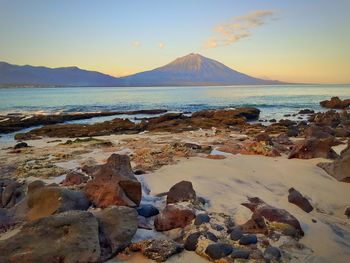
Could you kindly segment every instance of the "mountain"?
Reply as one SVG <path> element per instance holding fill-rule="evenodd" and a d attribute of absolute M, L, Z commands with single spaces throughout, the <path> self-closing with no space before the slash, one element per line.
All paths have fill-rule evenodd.
<path fill-rule="evenodd" d="M 98 72 L 79 69 L 78 67 L 64 67 L 58 68 L 36 67 L 27 65 L 23 66 L 14 65 L 4 62 L 0 62 L 0 85 L 39 85 L 62 86 L 113 86 L 119 83 L 117 78 L 104 74 Z"/>
<path fill-rule="evenodd" d="M 250 85 L 273 84 L 282 83 L 277 81 L 260 79 L 252 77 L 234 70 L 217 61 L 201 56 L 201 55 L 192 53 L 186 56 L 178 58 L 172 62 L 162 67 L 128 76 L 120 78 L 122 86 L 180 86 L 211 85 Z"/>
<path fill-rule="evenodd" d="M 54 86 L 185 86 L 208 85 L 251 85 L 274 84 L 282 84 L 281 82 L 272 80 L 266 80 L 252 77 L 234 70 L 217 61 L 202 56 L 198 54 L 191 54 L 181 57 L 166 65 L 152 70 L 138 73 L 132 75 L 119 78 L 93 71 L 83 70 L 76 67 L 49 68 L 45 67 L 36 67 L 27 65 L 23 66 L 12 65 L 4 62 L 0 62 L 0 85 L 24 85 L 43 86 L 47 85 Z"/>

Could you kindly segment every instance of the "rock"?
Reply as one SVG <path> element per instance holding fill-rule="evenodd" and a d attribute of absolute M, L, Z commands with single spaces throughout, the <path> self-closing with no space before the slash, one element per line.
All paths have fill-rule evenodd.
<path fill-rule="evenodd" d="M 262 234 L 266 235 L 268 234 L 268 230 L 266 225 L 265 222 L 264 218 L 260 216 L 260 217 L 253 214 L 251 218 L 247 222 L 242 225 L 239 226 L 239 227 L 243 233 L 258 234 Z"/>
<path fill-rule="evenodd" d="M 184 248 L 189 251 L 195 251 L 197 247 L 198 243 L 200 237 L 210 240 L 214 242 L 217 242 L 218 240 L 217 236 L 210 232 L 206 231 L 207 232 L 201 231 L 200 232 L 196 232 L 191 234 L 187 237 L 185 241 Z"/>
<path fill-rule="evenodd" d="M 125 155 L 112 154 L 108 159 L 106 164 L 101 165 L 97 167 L 91 175 L 94 178 L 86 183 L 85 192 L 87 196 L 92 202 L 92 203 L 98 207 L 104 208 L 110 205 L 128 206 L 132 207 L 139 206 L 141 199 L 141 185 L 134 175 L 131 168 L 129 156 Z"/>
<path fill-rule="evenodd" d="M 264 254 L 265 259 L 270 260 L 276 260 L 278 261 L 281 257 L 281 253 L 279 249 L 275 247 L 271 246 L 270 246 L 265 249 Z"/>
<path fill-rule="evenodd" d="M 332 136 L 333 135 L 327 132 L 322 130 L 321 127 L 315 125 L 311 125 L 304 129 L 304 134 L 306 138 L 311 138 L 324 139 Z"/>
<path fill-rule="evenodd" d="M 269 221 L 269 224 L 278 223 L 280 227 L 282 225 L 287 225 L 282 231 L 286 229 L 290 230 L 291 229 L 295 231 L 290 231 L 291 234 L 296 237 L 299 237 L 304 235 L 303 231 L 298 220 L 286 210 L 273 207 L 267 204 L 258 197 L 254 197 L 252 198 L 248 198 L 249 203 L 243 203 L 242 205 L 250 209 L 253 213 L 252 217 L 257 218 L 263 217 L 265 220 Z"/>
<path fill-rule="evenodd" d="M 314 110 L 308 109 L 303 109 L 299 111 L 298 114 L 311 114 L 315 112 Z"/>
<path fill-rule="evenodd" d="M 156 216 L 154 221 L 155 229 L 158 231 L 165 231 L 177 228 L 182 228 L 191 223 L 194 218 L 195 218 L 195 214 L 194 211 L 188 208 L 177 205 L 172 204 L 168 204 L 162 212 Z"/>
<path fill-rule="evenodd" d="M 346 138 L 344 137 L 349 137 L 350 135 L 350 129 L 349 129 L 346 127 L 339 127 L 338 125 L 338 127 L 334 129 L 334 136 L 339 137 Z"/>
<path fill-rule="evenodd" d="M 148 258 L 156 261 L 157 262 L 163 262 L 165 261 L 172 256 L 179 253 L 184 249 L 182 248 L 184 247 L 172 240 L 158 239 L 153 239 L 151 240 L 145 240 L 135 243 L 134 243 L 129 247 L 133 251 L 141 251 L 142 254 Z"/>
<path fill-rule="evenodd" d="M 25 148 L 29 147 L 27 143 L 23 142 L 20 142 L 18 143 L 12 148 L 17 149 Z"/>
<path fill-rule="evenodd" d="M 88 179 L 88 177 L 80 173 L 72 171 L 68 173 L 65 179 L 61 184 L 64 186 L 68 186 L 79 185 L 83 183 L 86 183 Z"/>
<path fill-rule="evenodd" d="M 227 256 L 231 254 L 233 250 L 233 248 L 230 244 L 222 243 L 217 243 L 213 244 L 209 244 L 206 249 L 205 252 L 212 260 L 216 260 Z"/>
<path fill-rule="evenodd" d="M 302 159 L 321 158 L 328 158 L 333 159 L 337 157 L 337 156 L 336 152 L 331 148 L 334 144 L 334 139 L 330 137 L 331 138 L 321 139 L 316 139 L 314 138 L 306 139 L 302 141 L 296 143 L 288 157 L 289 159 L 294 158 Z"/>
<path fill-rule="evenodd" d="M 195 225 L 201 225 L 201 224 L 210 222 L 210 218 L 207 214 L 201 213 L 202 214 L 198 214 L 195 219 L 194 224 Z"/>
<path fill-rule="evenodd" d="M 294 204 L 301 208 L 303 210 L 308 213 L 312 211 L 313 209 L 313 207 L 307 199 L 298 191 L 293 188 L 291 188 L 287 191 L 289 192 L 288 199 L 289 202 Z"/>
<path fill-rule="evenodd" d="M 215 160 L 219 160 L 226 159 L 226 156 L 222 155 L 212 154 L 210 154 L 206 156 L 206 158 Z"/>
<path fill-rule="evenodd" d="M 272 145 L 272 140 L 269 134 L 268 134 L 264 132 L 262 133 L 258 133 L 260 134 L 256 135 L 254 139 L 256 140 L 254 141 L 261 142 L 265 142 L 267 144 Z"/>
<path fill-rule="evenodd" d="M 236 108 L 238 109 L 222 110 L 203 110 L 192 114 L 192 118 L 205 118 L 226 121 L 229 119 L 233 119 L 242 118 L 242 117 L 248 120 L 254 120 L 258 119 L 260 112 L 260 110 L 256 108 Z"/>
<path fill-rule="evenodd" d="M 320 112 L 313 115 L 309 118 L 309 121 L 312 122 L 318 126 L 324 127 L 328 126 L 334 128 L 335 128 L 341 123 L 345 120 L 344 119 L 340 113 L 333 110 L 329 110 L 331 111 L 324 112 Z M 345 116 L 345 119 L 348 119 L 348 116 Z"/>
<path fill-rule="evenodd" d="M 247 234 L 249 235 L 243 235 L 239 240 L 239 244 L 241 245 L 245 245 L 256 244 L 258 242 L 257 237 L 258 236 L 251 234 Z"/>
<path fill-rule="evenodd" d="M 42 181 L 40 180 L 36 180 L 28 184 L 27 193 L 28 194 L 30 194 L 40 188 L 44 187 L 45 185 L 46 184 Z"/>
<path fill-rule="evenodd" d="M 231 258 L 236 259 L 249 259 L 249 257 L 251 253 L 251 251 L 247 250 L 243 250 L 239 249 L 241 250 L 234 250 L 231 254 Z"/>
<path fill-rule="evenodd" d="M 154 216 L 158 214 L 159 214 L 159 210 L 155 207 L 152 205 L 148 204 L 146 205 L 142 205 L 136 209 L 139 215 L 144 217 L 146 218 Z"/>
<path fill-rule="evenodd" d="M 350 216 L 350 207 L 346 208 L 346 209 L 344 213 L 347 217 L 349 220 Z"/>
<path fill-rule="evenodd" d="M 188 181 L 182 181 L 178 183 L 171 187 L 167 195 L 167 201 L 166 199 L 167 204 L 175 203 L 185 201 L 195 201 L 196 199 L 196 193 L 193 188 L 192 183 Z"/>
<path fill-rule="evenodd" d="M 277 121 L 276 119 L 270 119 L 269 122 L 274 123 L 278 122 Z"/>
<path fill-rule="evenodd" d="M 92 262 L 97 262 L 100 256 L 100 252 L 98 230 L 98 223 L 96 219 L 91 213 L 83 211 L 71 211 L 47 217 L 25 224 L 18 233 L 4 240 L 0 241 L 0 259 L 3 258 L 9 262 L 19 262 L 23 263 L 30 262 L 75 262 L 79 263 Z"/>
<path fill-rule="evenodd" d="M 348 108 L 350 105 L 350 99 L 344 100 L 343 101 L 338 97 L 333 97 L 329 100 L 325 100 L 320 102 L 320 104 L 322 107 L 334 109 L 341 109 Z"/>
<path fill-rule="evenodd" d="M 237 241 L 240 240 L 240 239 L 243 235 L 243 233 L 240 228 L 234 228 L 232 232 L 231 231 L 230 236 L 231 240 Z"/>
<path fill-rule="evenodd" d="M 138 228 L 142 229 L 151 230 L 153 229 L 153 224 L 152 224 L 144 217 L 139 215 L 137 218 L 138 220 Z"/>
<path fill-rule="evenodd" d="M 58 213 L 60 213 L 71 210 L 87 210 L 90 205 L 89 201 L 84 194 L 84 193 L 67 189 L 58 187 L 52 187 L 48 186 L 46 187 L 42 187 L 30 192 L 28 195 L 28 199 L 27 203 L 29 208 L 27 215 L 27 219 L 31 221 L 52 215 Z"/>
<path fill-rule="evenodd" d="M 9 208 L 13 207 L 16 203 L 20 202 L 24 197 L 24 192 L 23 185 L 22 185 L 16 181 L 11 179 L 0 179 L 0 208 Z"/>
<path fill-rule="evenodd" d="M 350 143 L 347 148 L 341 152 L 340 157 L 337 159 L 332 163 L 319 163 L 318 166 L 325 170 L 327 173 L 337 179 L 338 181 L 350 183 Z"/>
<path fill-rule="evenodd" d="M 0 233 L 5 232 L 12 226 L 16 223 L 14 221 L 13 219 L 9 213 L 7 209 L 1 208 L 0 209 Z M 0 263 L 1 261 L 1 254 L 0 256 Z"/>
<path fill-rule="evenodd" d="M 127 207 L 115 206 L 111 206 L 95 213 L 95 215 L 98 220 L 100 228 L 99 227 L 100 236 L 103 237 L 100 243 L 101 251 L 101 260 L 105 260 L 113 256 L 117 253 L 126 248 L 130 243 L 132 238 L 136 232 L 138 226 L 137 213 L 135 209 Z"/>

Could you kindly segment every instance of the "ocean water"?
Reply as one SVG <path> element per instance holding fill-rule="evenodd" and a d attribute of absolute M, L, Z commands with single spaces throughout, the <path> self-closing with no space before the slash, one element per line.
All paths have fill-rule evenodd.
<path fill-rule="evenodd" d="M 316 110 L 322 110 L 319 105 L 319 101 L 335 96 L 342 98 L 350 98 L 350 85 L 273 85 L 269 86 L 245 86 L 191 87 L 88 87 L 70 88 L 66 87 L 60 88 L 0 88 L 0 114 L 23 112 L 38 113 L 79 112 L 114 111 L 123 111 L 145 109 L 163 108 L 172 111 L 181 111 L 192 112 L 204 109 L 208 109 L 232 107 L 256 107 L 261 109 L 261 119 L 281 118 L 286 114 L 296 113 L 299 109 L 308 108 Z M 84 122 L 94 122 L 106 119 L 95 118 Z"/>

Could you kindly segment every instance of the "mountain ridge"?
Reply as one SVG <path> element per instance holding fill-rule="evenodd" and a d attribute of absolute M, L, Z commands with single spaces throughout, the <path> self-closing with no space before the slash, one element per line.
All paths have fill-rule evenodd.
<path fill-rule="evenodd" d="M 123 86 L 127 87 L 138 86 L 195 86 L 206 85 L 210 86 L 217 85 L 256 85 L 279 84 L 285 84 L 279 81 L 256 78 L 232 69 L 217 61 L 203 56 L 199 54 L 192 53 L 185 56 L 179 57 L 166 65 L 150 70 L 137 73 L 127 76 L 117 78 L 100 72 L 81 69 L 75 66 L 66 67 L 50 68 L 42 66 L 38 66 L 22 65 L 24 66 L 15 65 L 5 62 L 0 62 L 0 85 L 22 85 L 43 86 L 47 85 L 52 86 Z"/>

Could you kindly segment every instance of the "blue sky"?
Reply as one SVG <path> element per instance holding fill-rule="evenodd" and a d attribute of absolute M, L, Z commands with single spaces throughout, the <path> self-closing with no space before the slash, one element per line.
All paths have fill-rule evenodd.
<path fill-rule="evenodd" d="M 180 56 L 195 52 L 217 60 L 237 70 L 259 77 L 299 82 L 350 83 L 350 15 L 350 0 L 225 0 L 131 1 L 53 0 L 49 1 L 29 0 L 0 0 L 0 60 L 16 64 L 46 65 L 51 67 L 70 66 L 75 65 L 82 68 L 100 71 L 109 74 L 119 76 L 154 68 L 165 64 Z"/>

